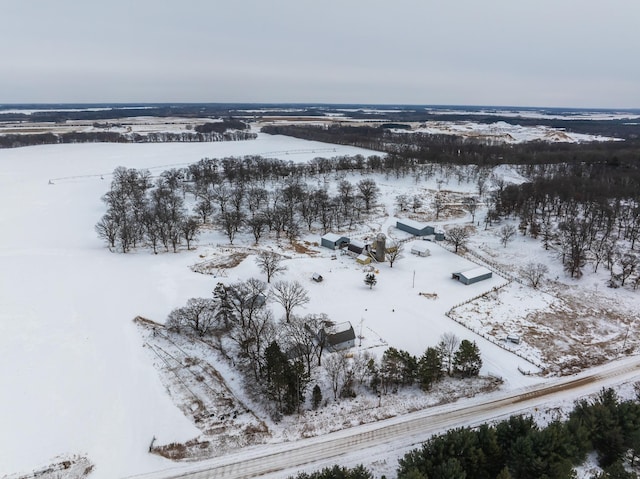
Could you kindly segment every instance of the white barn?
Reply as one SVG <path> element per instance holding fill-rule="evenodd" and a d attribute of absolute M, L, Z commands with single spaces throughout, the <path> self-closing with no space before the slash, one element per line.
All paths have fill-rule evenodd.
<path fill-rule="evenodd" d="M 475 283 L 492 277 L 492 271 L 484 267 L 478 267 L 462 272 L 452 273 L 452 278 L 457 280 L 467 285 Z"/>

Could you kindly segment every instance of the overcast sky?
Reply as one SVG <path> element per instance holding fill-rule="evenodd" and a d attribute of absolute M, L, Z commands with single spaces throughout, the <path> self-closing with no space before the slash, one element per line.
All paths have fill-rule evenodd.
<path fill-rule="evenodd" d="M 315 1 L 297 0 L 0 0 L 0 103 L 49 102 L 295 102 L 549 106 L 621 108 L 640 108 L 640 0 L 319 0 Z"/>

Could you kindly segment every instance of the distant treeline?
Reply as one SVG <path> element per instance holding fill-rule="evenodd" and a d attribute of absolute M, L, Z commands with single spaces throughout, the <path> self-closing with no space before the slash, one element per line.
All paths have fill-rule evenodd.
<path fill-rule="evenodd" d="M 142 134 L 136 133 L 126 133 L 110 131 L 101 131 L 81 132 L 75 131 L 64 133 L 14 134 L 0 135 L 0 148 L 12 148 L 48 144 L 85 143 L 109 142 L 114 143 L 145 143 L 168 142 L 207 142 L 247 140 L 256 138 L 258 134 L 238 129 L 228 129 L 229 122 L 213 122 L 196 126 L 194 132 L 189 131 L 179 132 L 155 132 Z M 242 124 L 241 122 L 232 122 Z"/>
<path fill-rule="evenodd" d="M 79 104 L 63 104 L 59 105 L 22 105 L 12 108 L 11 112 L 0 113 L 0 121 L 60 122 L 70 120 L 102 120 L 124 118 L 149 117 L 215 118 L 229 118 L 239 105 L 229 104 L 150 104 L 142 106 L 134 105 L 120 105 L 98 104 L 93 105 Z M 28 110 L 37 110 L 30 113 L 19 113 L 18 108 Z"/>
<path fill-rule="evenodd" d="M 356 126 L 332 125 L 328 127 L 307 125 L 273 125 L 262 127 L 264 133 L 285 135 L 298 138 L 360 147 L 388 153 L 409 159 L 421 163 L 428 162 L 458 164 L 492 165 L 505 164 L 538 164 L 588 162 L 628 164 L 637 165 L 640 161 L 640 140 L 636 139 L 615 142 L 565 143 L 553 143 L 538 141 L 519 144 L 505 144 L 501 143 L 489 144 L 485 141 L 474 140 L 454 135 L 393 132 L 385 128 L 369 126 Z"/>

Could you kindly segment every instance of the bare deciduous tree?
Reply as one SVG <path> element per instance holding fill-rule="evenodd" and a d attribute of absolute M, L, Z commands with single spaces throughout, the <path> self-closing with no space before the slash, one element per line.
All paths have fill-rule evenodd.
<path fill-rule="evenodd" d="M 371 372 L 370 363 L 373 359 L 372 355 L 367 351 L 359 351 L 354 354 L 352 361 L 352 369 L 354 378 L 360 383 L 358 384 L 364 384 L 366 379 L 369 377 Z"/>
<path fill-rule="evenodd" d="M 256 262 L 262 272 L 266 274 L 267 278 L 267 283 L 270 283 L 271 278 L 277 274 L 286 271 L 287 267 L 282 264 L 283 258 L 282 256 L 274 252 L 268 251 L 261 251 L 256 258 Z"/>
<path fill-rule="evenodd" d="M 501 227 L 496 233 L 504 247 L 506 248 L 507 243 L 513 239 L 516 234 L 517 230 L 515 226 L 511 224 L 508 224 Z"/>
<path fill-rule="evenodd" d="M 305 288 L 297 281 L 277 281 L 272 288 L 272 294 L 276 302 L 277 302 L 285 309 L 285 317 L 287 324 L 290 320 L 292 310 L 296 307 L 309 303 L 309 297 Z"/>
<path fill-rule="evenodd" d="M 199 233 L 200 229 L 200 225 L 197 219 L 193 217 L 186 219 L 180 223 L 180 229 L 183 236 L 187 244 L 187 248 L 189 251 L 191 242 L 196 239 Z"/>
<path fill-rule="evenodd" d="M 405 211 L 406 208 L 409 201 L 408 196 L 405 194 L 400 194 L 395 197 L 395 201 L 400 211 Z"/>
<path fill-rule="evenodd" d="M 548 272 L 548 268 L 545 264 L 529 262 L 520 270 L 522 275 L 529 283 L 534 289 L 538 287 L 541 281 Z"/>
<path fill-rule="evenodd" d="M 169 314 L 166 324 L 167 328 L 174 330 L 179 333 L 185 328 L 189 329 L 196 334 L 201 337 L 205 336 L 214 326 L 216 322 L 216 304 L 213 299 L 203 298 L 190 298 L 184 307 L 176 308 Z"/>
<path fill-rule="evenodd" d="M 452 374 L 455 353 L 459 347 L 460 340 L 453 332 L 446 332 L 440 337 L 440 341 L 437 346 L 437 349 L 441 356 L 443 364 L 447 371 L 448 376 Z"/>
<path fill-rule="evenodd" d="M 375 202 L 377 198 L 379 193 L 379 189 L 376 183 L 373 179 L 365 178 L 357 183 L 358 190 L 365 203 L 365 209 L 367 212 L 370 208 L 371 204 Z"/>
<path fill-rule="evenodd" d="M 108 240 L 109 248 L 115 248 L 116 244 L 116 240 L 118 236 L 118 226 L 117 221 L 115 221 L 112 215 L 106 214 L 101 218 L 101 220 L 95 225 L 95 229 L 100 239 Z"/>
<path fill-rule="evenodd" d="M 468 197 L 463 199 L 463 207 L 471 214 L 472 218 L 472 223 L 475 222 L 475 214 L 477 210 L 478 205 L 477 201 L 473 198 L 472 197 Z"/>
<path fill-rule="evenodd" d="M 227 211 L 219 215 L 219 221 L 231 244 L 233 244 L 234 239 L 239 229 L 242 224 L 244 219 L 244 215 L 242 212 L 234 211 Z"/>
<path fill-rule="evenodd" d="M 341 389 L 347 376 L 347 359 L 345 355 L 341 353 L 333 353 L 324 360 L 324 367 L 327 373 L 335 399 L 338 397 L 338 393 Z"/>
<path fill-rule="evenodd" d="M 402 255 L 403 248 L 402 244 L 396 241 L 392 241 L 386 249 L 385 255 L 391 267 L 393 267 L 394 262 L 399 259 Z"/>
<path fill-rule="evenodd" d="M 423 202 L 419 195 L 414 195 L 412 198 L 411 203 L 411 207 L 414 213 L 416 213 L 417 209 L 421 208 L 423 206 Z"/>
<path fill-rule="evenodd" d="M 469 238 L 470 234 L 468 230 L 462 227 L 454 227 L 447 232 L 446 237 L 449 242 L 454 245 L 455 251 L 457 253 L 459 248 L 464 246 Z"/>
<path fill-rule="evenodd" d="M 435 219 L 438 220 L 441 213 L 444 207 L 444 201 L 439 192 L 438 192 L 432 201 L 431 204 L 434 210 L 436 215 Z"/>
<path fill-rule="evenodd" d="M 255 244 L 257 245 L 260 239 L 267 224 L 267 221 L 263 214 L 258 213 L 253 216 L 247 220 L 247 226 L 250 228 L 255 240 Z"/>
<path fill-rule="evenodd" d="M 307 375 L 310 376 L 313 368 L 316 363 L 315 359 L 318 358 L 317 366 L 321 365 L 320 359 L 325 346 L 326 335 L 321 332 L 330 322 L 328 318 L 325 314 L 310 314 L 303 317 L 292 315 L 289 322 L 284 325 L 284 341 L 290 351 L 294 352 L 297 358 L 303 360 L 306 366 Z"/>
<path fill-rule="evenodd" d="M 618 276 L 621 281 L 620 285 L 623 286 L 628 278 L 635 272 L 639 262 L 638 258 L 635 254 L 631 253 L 623 253 L 618 255 L 617 261 L 620 266 L 621 270 Z"/>

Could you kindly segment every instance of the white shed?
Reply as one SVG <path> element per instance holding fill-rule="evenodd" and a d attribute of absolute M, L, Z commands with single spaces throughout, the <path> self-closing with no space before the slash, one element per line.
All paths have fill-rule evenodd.
<path fill-rule="evenodd" d="M 430 255 L 430 251 L 428 248 L 428 243 L 424 241 L 417 241 L 411 244 L 411 253 L 416 255 L 425 257 Z"/>

